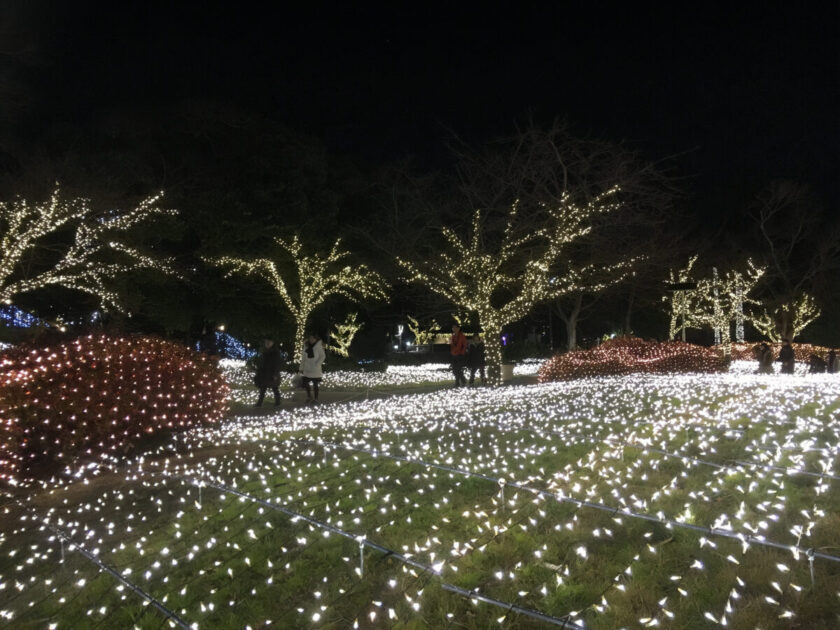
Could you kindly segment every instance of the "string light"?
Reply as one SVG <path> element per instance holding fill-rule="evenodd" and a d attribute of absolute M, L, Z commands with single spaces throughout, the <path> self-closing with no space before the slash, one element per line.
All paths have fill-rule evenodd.
<path fill-rule="evenodd" d="M 105 214 L 95 213 L 86 199 L 61 200 L 58 185 L 47 202 L 31 204 L 23 199 L 0 203 L 0 223 L 5 228 L 0 244 L 0 301 L 10 305 L 18 295 L 46 287 L 59 286 L 87 293 L 96 297 L 104 308 L 120 309 L 118 295 L 107 287 L 107 281 L 124 272 L 139 269 L 154 269 L 161 272 L 174 274 L 170 260 L 150 257 L 116 239 L 138 224 L 158 216 L 178 214 L 175 210 L 163 209 L 156 205 L 164 193 L 146 198 L 130 211 L 115 210 Z M 73 230 L 73 241 L 64 248 L 58 260 L 42 272 L 30 272 L 29 259 L 43 246 L 44 240 L 68 230 Z"/>
<path fill-rule="evenodd" d="M 355 335 L 364 327 L 362 323 L 357 322 L 357 314 L 354 313 L 347 316 L 344 322 L 336 325 L 330 335 L 332 343 L 327 345 L 326 348 L 345 358 L 349 357 L 349 350 Z"/>
<path fill-rule="evenodd" d="M 326 256 L 317 252 L 306 253 L 297 234 L 290 240 L 278 237 L 275 241 L 282 251 L 293 260 L 296 276 L 293 281 L 282 276 L 275 261 L 265 258 L 250 260 L 228 257 L 210 260 L 214 264 L 227 269 L 226 278 L 236 274 L 254 275 L 267 281 L 280 296 L 294 318 L 296 325 L 294 344 L 295 362 L 300 362 L 308 320 L 314 310 L 330 297 L 339 296 L 355 301 L 366 299 L 384 299 L 388 286 L 382 276 L 363 265 L 348 265 L 345 260 L 350 254 L 341 248 L 341 240 L 337 239 Z"/>
<path fill-rule="evenodd" d="M 440 325 L 433 319 L 425 327 L 421 325 L 417 319 L 409 315 L 407 316 L 408 328 L 414 336 L 416 345 L 427 345 L 433 343 L 438 331 L 440 330 Z"/>
<path fill-rule="evenodd" d="M 49 326 L 45 322 L 32 314 L 25 311 L 13 305 L 0 305 L 0 320 L 5 326 L 17 328 L 28 328 L 39 325 Z"/>
<path fill-rule="evenodd" d="M 687 328 L 711 327 L 715 332 L 715 343 L 722 348 L 725 358 L 731 355 L 731 337 L 730 330 L 732 322 L 742 322 L 744 315 L 743 304 L 759 304 L 749 296 L 765 273 L 765 268 L 757 267 L 752 260 L 747 260 L 747 271 L 729 270 L 721 280 L 715 267 L 713 277 L 699 280 L 696 288 L 676 291 L 671 299 L 671 314 L 670 335 L 672 339 Z M 678 283 L 688 282 L 692 267 L 698 258 L 692 257 L 685 268 L 675 273 L 671 271 L 671 281 Z"/>
<path fill-rule="evenodd" d="M 760 314 L 751 317 L 751 322 L 760 333 L 775 343 L 782 341 L 784 335 L 789 335 L 789 342 L 800 334 L 802 330 L 818 318 L 821 312 L 814 299 L 808 293 L 803 293 L 791 304 L 782 306 L 776 309 L 773 318 L 764 308 Z M 780 326 L 780 322 L 789 322 L 788 330 L 783 330 L 784 326 Z"/>
<path fill-rule="evenodd" d="M 257 351 L 244 342 L 221 330 L 217 330 L 212 332 L 213 338 L 214 350 L 221 356 L 229 359 L 246 360 L 256 356 Z M 203 339 L 195 343 L 195 351 L 206 351 L 209 349 L 204 347 L 206 342 Z"/>
<path fill-rule="evenodd" d="M 690 314 L 696 307 L 696 293 L 691 289 L 677 289 L 669 296 L 663 296 L 663 301 L 670 301 L 670 314 L 669 339 L 674 340 L 678 335 L 682 335 L 685 342 L 685 332 L 692 322 Z M 696 255 L 690 258 L 685 268 L 675 271 L 670 269 L 668 282 L 672 285 L 687 285 L 691 283 L 691 271 L 699 256 Z"/>
<path fill-rule="evenodd" d="M 840 383 L 834 376 L 695 374 L 638 374 L 524 387 L 451 391 L 293 410 L 192 429 L 137 457 L 108 459 L 39 485 L 42 491 L 18 494 L 24 507 L 5 502 L 0 535 L 0 613 L 5 624 L 121 627 L 125 618 L 142 627 L 161 625 L 167 613 L 149 609 L 131 585 L 193 627 L 217 627 L 232 619 L 240 626 L 332 624 L 427 623 L 430 615 L 449 620 L 470 618 L 475 625 L 525 622 L 526 613 L 584 628 L 724 625 L 780 627 L 794 617 L 804 628 L 831 624 L 838 601 L 832 576 L 838 564 L 833 523 L 838 507 L 836 496 Z M 128 587 L 70 548 L 74 543 L 117 572 Z M 66 532 L 64 556 L 55 529 Z"/>
<path fill-rule="evenodd" d="M 94 458 L 116 456 L 142 438 L 163 431 L 188 428 L 200 423 L 219 421 L 227 409 L 228 389 L 214 360 L 174 343 L 151 337 L 88 336 L 54 346 L 41 348 L 22 343 L 0 354 L 0 479 L 8 479 L 20 473 L 22 468 L 49 467 L 62 462 L 68 463 L 81 453 Z"/>
<path fill-rule="evenodd" d="M 577 350 L 555 356 L 544 363 L 539 372 L 539 383 L 590 377 L 638 373 L 662 374 L 688 372 L 692 373 L 707 372 L 719 372 L 725 369 L 717 353 L 712 349 L 676 341 L 662 342 L 648 341 L 631 337 L 622 337 L 606 341 L 596 348 L 585 350 Z"/>
<path fill-rule="evenodd" d="M 520 223 L 518 203 L 512 204 L 497 248 L 489 246 L 492 239 L 481 211 L 474 211 L 470 234 L 463 236 L 446 226 L 442 231 L 447 249 L 429 263 L 419 264 L 399 258 L 397 262 L 407 272 L 409 281 L 420 283 L 449 301 L 461 311 L 475 313 L 484 332 L 489 381 L 497 385 L 501 383 L 502 348 L 501 341 L 502 328 L 525 316 L 538 304 L 583 288 L 596 292 L 622 278 L 629 268 L 631 262 L 623 262 L 608 268 L 590 266 L 576 269 L 570 263 L 572 244 L 592 230 L 591 223 L 595 216 L 613 211 L 620 207 L 620 203 L 612 200 L 619 192 L 616 186 L 583 205 L 577 205 L 566 192 L 557 205 L 543 207 L 548 216 L 543 224 L 522 234 L 525 229 Z M 590 280 L 595 272 L 613 277 L 609 282 L 595 283 Z M 500 295 L 509 295 L 504 303 L 499 303 Z M 559 265 L 565 267 L 564 273 L 555 273 Z"/>

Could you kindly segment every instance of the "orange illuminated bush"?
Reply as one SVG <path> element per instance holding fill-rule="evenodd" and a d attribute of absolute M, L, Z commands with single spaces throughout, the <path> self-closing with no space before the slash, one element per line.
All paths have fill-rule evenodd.
<path fill-rule="evenodd" d="M 13 477 L 22 472 L 34 472 L 35 467 L 69 460 L 75 455 L 95 456 L 125 452 L 142 436 L 218 421 L 226 411 L 228 390 L 215 360 L 185 347 L 159 338 L 90 336 L 50 347 L 17 346 L 0 354 L 0 479 Z"/>
<path fill-rule="evenodd" d="M 725 369 L 719 353 L 715 350 L 678 341 L 658 342 L 632 337 L 623 337 L 609 340 L 595 348 L 587 350 L 579 350 L 556 356 L 544 363 L 538 374 L 539 382 L 547 382 L 588 377 L 640 373 L 718 372 Z"/>

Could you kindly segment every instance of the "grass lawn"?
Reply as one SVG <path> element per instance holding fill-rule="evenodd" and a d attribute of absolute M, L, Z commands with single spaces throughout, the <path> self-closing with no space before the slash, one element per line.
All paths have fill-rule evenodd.
<path fill-rule="evenodd" d="M 701 376 L 637 376 L 496 389 L 452 390 L 280 411 L 178 436 L 136 460 L 91 469 L 45 487 L 15 488 L 4 499 L 0 533 L 0 625 L 17 628 L 161 628 L 166 615 L 131 588 L 138 589 L 185 622 L 201 628 L 491 628 L 583 627 L 588 628 L 840 628 L 840 378 L 733 375 Z M 123 578 L 101 570 L 94 559 Z"/>

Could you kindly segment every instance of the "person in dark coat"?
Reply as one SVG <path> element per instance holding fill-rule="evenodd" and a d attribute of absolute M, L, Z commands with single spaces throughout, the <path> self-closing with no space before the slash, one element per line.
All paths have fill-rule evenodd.
<path fill-rule="evenodd" d="M 756 350 L 756 355 L 759 363 L 758 374 L 770 374 L 774 373 L 773 364 L 774 360 L 773 351 L 767 343 L 761 343 Z"/>
<path fill-rule="evenodd" d="M 452 325 L 452 335 L 450 339 L 450 349 L 452 370 L 455 378 L 455 386 L 459 387 L 467 384 L 466 378 L 464 372 L 467 362 L 467 340 L 465 335 L 461 331 L 461 327 L 457 324 Z"/>
<path fill-rule="evenodd" d="M 777 360 L 781 362 L 782 364 L 781 372 L 787 374 L 793 374 L 795 366 L 795 356 L 794 351 L 789 340 L 785 340 L 784 344 L 781 349 Z"/>
<path fill-rule="evenodd" d="M 272 340 L 264 339 L 263 349 L 257 361 L 257 369 L 254 381 L 259 390 L 258 402 L 254 406 L 259 407 L 262 405 L 267 389 L 271 388 L 273 392 L 275 401 L 275 406 L 279 406 L 281 402 L 279 389 L 280 375 L 282 364 L 280 353 Z"/>
<path fill-rule="evenodd" d="M 830 373 L 837 373 L 840 366 L 838 360 L 837 353 L 835 349 L 831 349 L 828 354 L 827 363 L 827 371 Z"/>
<path fill-rule="evenodd" d="M 811 354 L 809 358 L 809 373 L 822 373 L 826 372 L 826 361 L 822 359 L 819 355 L 815 354 Z"/>
<path fill-rule="evenodd" d="M 479 334 L 474 334 L 471 339 L 468 347 L 467 358 L 467 362 L 470 370 L 469 385 L 473 386 L 475 381 L 475 377 L 477 370 L 480 374 L 481 380 L 481 384 L 485 385 L 485 345 Z"/>
<path fill-rule="evenodd" d="M 199 347 L 200 351 L 210 356 L 219 356 L 219 351 L 218 347 L 216 331 L 205 327 L 202 332 L 202 336 L 199 342 Z"/>

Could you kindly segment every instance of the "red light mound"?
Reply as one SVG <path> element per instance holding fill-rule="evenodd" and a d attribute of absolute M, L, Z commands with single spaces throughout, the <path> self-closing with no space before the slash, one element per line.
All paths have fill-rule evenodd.
<path fill-rule="evenodd" d="M 227 409 L 228 388 L 215 360 L 177 344 L 159 338 L 134 336 L 126 337 L 88 336 L 52 347 L 18 346 L 0 354 L 0 480 L 34 472 L 37 467 L 70 462 L 74 456 L 97 458 L 101 455 L 125 453 L 142 437 L 220 420 Z"/>
<path fill-rule="evenodd" d="M 607 341 L 594 349 L 573 351 L 556 356 L 544 363 L 539 372 L 538 378 L 540 383 L 589 377 L 642 373 L 664 374 L 671 373 L 718 372 L 726 370 L 719 354 L 715 349 L 698 346 L 678 341 L 658 342 L 632 337 L 622 337 Z"/>

